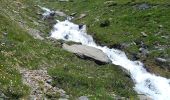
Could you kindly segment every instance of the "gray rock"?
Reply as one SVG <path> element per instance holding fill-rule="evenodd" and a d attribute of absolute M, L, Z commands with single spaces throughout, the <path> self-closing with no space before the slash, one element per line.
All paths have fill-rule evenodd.
<path fill-rule="evenodd" d="M 84 14 L 79 14 L 81 15 L 77 18 L 80 19 L 81 19 L 87 16 L 87 14 L 83 13 Z"/>
<path fill-rule="evenodd" d="M 89 100 L 87 96 L 82 96 L 77 99 L 79 100 Z"/>
<path fill-rule="evenodd" d="M 52 79 L 48 79 L 46 82 L 49 84 L 52 83 Z"/>
<path fill-rule="evenodd" d="M 143 100 L 154 100 L 149 97 L 142 94 L 141 94 L 137 96 L 140 98 L 138 99 Z"/>
<path fill-rule="evenodd" d="M 3 35 L 5 36 L 9 33 L 4 32 L 3 31 Z"/>
<path fill-rule="evenodd" d="M 76 12 L 72 13 L 71 12 L 70 16 L 74 16 L 78 13 Z"/>
<path fill-rule="evenodd" d="M 83 58 L 86 57 L 91 58 L 95 60 L 103 63 L 107 63 L 111 62 L 109 58 L 107 57 L 108 56 L 104 54 L 106 53 L 104 53 L 100 50 L 93 47 L 82 45 L 77 44 L 71 45 L 63 44 L 63 49 L 64 49 L 70 52 L 74 53 Z"/>
<path fill-rule="evenodd" d="M 147 37 L 148 36 L 145 32 L 141 32 L 141 33 L 143 37 Z"/>
<path fill-rule="evenodd" d="M 56 10 L 58 11 L 55 11 L 55 14 L 62 17 L 66 17 L 67 16 L 64 12 L 60 11 Z"/>
<path fill-rule="evenodd" d="M 156 58 L 155 61 L 159 63 L 166 63 L 168 61 L 166 59 L 162 58 Z"/>
<path fill-rule="evenodd" d="M 138 6 L 137 8 L 141 10 L 145 10 L 150 8 L 150 5 L 146 3 L 143 3 L 139 5 Z"/>
<path fill-rule="evenodd" d="M 140 48 L 139 49 L 140 53 L 144 56 L 148 56 L 149 52 L 148 49 L 146 49 L 142 47 Z"/>

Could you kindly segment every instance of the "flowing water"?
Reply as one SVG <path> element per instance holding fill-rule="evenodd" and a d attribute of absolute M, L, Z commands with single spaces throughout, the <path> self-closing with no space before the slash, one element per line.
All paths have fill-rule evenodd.
<path fill-rule="evenodd" d="M 101 50 L 109 57 L 112 62 L 112 64 L 118 65 L 129 71 L 132 79 L 133 80 L 135 85 L 134 88 L 138 93 L 142 93 L 154 99 L 155 100 L 170 100 L 170 79 L 165 78 L 160 76 L 157 76 L 146 71 L 143 64 L 139 61 L 133 61 L 129 60 L 124 52 L 113 48 L 111 49 L 105 46 L 104 47 L 97 45 L 93 39 L 93 37 L 87 34 L 86 30 L 86 26 L 81 27 L 67 20 L 63 21 L 58 21 L 54 26 L 53 30 L 51 31 L 51 35 L 50 37 L 57 39 L 61 39 L 67 41 L 72 41 L 82 43 L 82 45 L 86 45 L 89 46 L 94 47 Z"/>

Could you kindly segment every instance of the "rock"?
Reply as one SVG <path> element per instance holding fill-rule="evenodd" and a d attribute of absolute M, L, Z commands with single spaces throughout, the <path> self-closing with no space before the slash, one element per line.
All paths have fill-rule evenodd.
<path fill-rule="evenodd" d="M 5 36 L 9 33 L 4 32 L 3 31 L 3 35 Z"/>
<path fill-rule="evenodd" d="M 143 37 L 147 37 L 148 36 L 145 32 L 141 32 L 141 33 Z"/>
<path fill-rule="evenodd" d="M 148 56 L 149 52 L 148 49 L 142 47 L 140 48 L 139 49 L 140 53 L 144 56 L 146 56 L 144 57 Z"/>
<path fill-rule="evenodd" d="M 60 11 L 56 10 L 58 11 L 55 11 L 55 14 L 62 17 L 66 17 L 67 16 L 64 12 Z"/>
<path fill-rule="evenodd" d="M 161 63 L 166 63 L 168 61 L 166 59 L 162 58 L 156 58 L 155 61 Z"/>
<path fill-rule="evenodd" d="M 139 54 L 133 53 L 131 55 L 132 57 L 130 58 L 134 61 L 139 60 L 140 59 Z"/>
<path fill-rule="evenodd" d="M 149 97 L 142 94 L 139 94 L 138 96 L 140 100 L 154 100 Z"/>
<path fill-rule="evenodd" d="M 137 6 L 137 8 L 141 10 L 145 10 L 150 8 L 150 5 L 146 3 L 143 3 Z"/>
<path fill-rule="evenodd" d="M 106 27 L 110 26 L 110 21 L 109 20 L 105 20 L 100 23 L 100 27 Z"/>
<path fill-rule="evenodd" d="M 120 49 L 118 50 L 123 50 L 124 48 L 128 48 L 129 46 L 129 44 L 125 43 L 121 43 L 123 44 L 115 44 L 108 46 L 111 48 Z"/>
<path fill-rule="evenodd" d="M 89 100 L 87 96 L 82 96 L 77 99 L 79 100 Z"/>
<path fill-rule="evenodd" d="M 160 25 L 157 27 L 162 28 L 163 28 L 163 25 Z"/>
<path fill-rule="evenodd" d="M 52 83 L 52 79 L 48 79 L 46 82 L 49 84 Z"/>
<path fill-rule="evenodd" d="M 78 12 L 76 12 L 72 13 L 69 15 L 74 17 L 77 13 Z"/>
<path fill-rule="evenodd" d="M 109 7 L 118 5 L 117 4 L 115 1 L 107 1 L 103 3 Z"/>
<path fill-rule="evenodd" d="M 77 18 L 80 19 L 81 19 L 87 16 L 87 14 L 83 13 L 84 14 L 79 14 L 81 15 Z"/>
<path fill-rule="evenodd" d="M 158 58 L 157 59 L 156 57 L 155 62 L 163 68 L 169 70 L 170 70 L 170 59 Z"/>
<path fill-rule="evenodd" d="M 68 51 L 76 54 L 82 58 L 90 58 L 102 63 L 107 63 L 111 62 L 109 58 L 108 59 L 107 55 L 104 54 L 106 53 L 104 53 L 100 50 L 93 47 L 82 45 L 77 44 L 71 45 L 63 44 L 63 49 L 67 50 Z"/>

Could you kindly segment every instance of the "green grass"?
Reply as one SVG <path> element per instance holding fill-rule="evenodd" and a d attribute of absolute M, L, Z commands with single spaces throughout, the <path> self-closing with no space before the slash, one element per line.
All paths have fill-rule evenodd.
<path fill-rule="evenodd" d="M 165 36 L 170 37 L 169 30 L 170 32 L 170 22 L 169 18 L 170 14 L 170 6 L 169 0 L 113 0 L 114 4 L 110 7 L 109 4 L 105 4 L 106 0 L 97 0 L 93 1 L 91 0 L 83 1 L 79 0 L 75 0 L 72 2 L 57 2 L 54 0 L 52 0 L 49 2 L 42 0 L 42 2 L 45 2 L 44 6 L 54 9 L 59 9 L 70 14 L 76 12 L 78 14 L 74 17 L 78 17 L 81 13 L 86 13 L 87 15 L 86 17 L 79 20 L 73 20 L 75 23 L 82 24 L 82 23 L 87 25 L 88 33 L 92 35 L 95 39 L 97 43 L 111 47 L 114 45 L 120 44 L 124 43 L 129 44 L 133 43 L 135 41 L 143 41 L 144 43 L 148 48 L 151 53 L 144 63 L 146 64 L 150 63 L 151 66 L 148 66 L 148 68 L 152 67 L 153 68 L 158 69 L 153 71 L 153 73 L 156 73 L 162 76 L 165 76 L 169 78 L 170 72 L 168 71 L 164 72 L 160 67 L 156 65 L 154 59 L 157 57 L 164 57 L 169 58 L 170 52 L 168 52 L 170 49 L 167 47 L 170 45 L 169 38 L 163 38 L 160 36 Z M 133 44 L 123 50 L 129 55 L 133 53 L 137 54 L 139 51 L 140 46 L 136 45 Z M 146 3 L 152 6 L 148 9 L 144 10 L 139 10 L 136 6 L 142 3 Z M 161 45 L 166 47 L 164 51 L 160 51 L 154 48 L 157 44 Z M 107 27 L 100 27 L 100 24 L 104 21 L 110 21 L 110 25 Z M 141 33 L 141 32 L 145 32 L 148 36 L 147 37 L 143 37 Z M 162 25 L 163 27 L 161 28 L 158 26 Z M 142 56 L 139 60 L 143 60 Z"/>
<path fill-rule="evenodd" d="M 50 28 L 46 22 L 42 22 L 41 17 L 37 14 L 41 10 L 35 5 L 39 5 L 55 9 L 60 9 L 68 14 L 75 12 L 77 12 L 76 18 L 82 13 L 87 13 L 87 17 L 79 20 L 74 20 L 75 23 L 82 23 L 88 25 L 88 33 L 92 35 L 99 44 L 110 46 L 123 43 L 131 43 L 134 41 L 143 41 L 148 46 L 149 50 L 154 50 L 150 55 L 145 62 L 153 72 L 163 76 L 170 77 L 170 72 L 166 71 L 155 64 L 154 58 L 168 54 L 168 58 L 170 53 L 168 47 L 163 51 L 155 50 L 154 44 L 158 43 L 161 45 L 170 45 L 168 39 L 161 38 L 162 34 L 170 37 L 170 20 L 169 22 L 170 11 L 169 0 L 136 0 L 133 2 L 129 2 L 132 0 L 113 0 L 116 5 L 110 6 L 104 4 L 105 0 L 86 0 L 88 1 L 80 0 L 75 0 L 72 2 L 58 2 L 55 0 L 48 1 L 44 0 L 37 1 L 31 0 L 0 0 L 0 51 L 0 92 L 2 91 L 5 95 L 13 99 L 25 97 L 29 94 L 29 88 L 22 83 L 21 76 L 16 68 L 21 67 L 31 69 L 38 69 L 44 67 L 48 67 L 48 72 L 53 78 L 53 85 L 57 85 L 58 87 L 62 88 L 69 94 L 71 99 L 74 99 L 83 95 L 87 96 L 91 99 L 101 100 L 105 99 L 110 100 L 114 99 L 114 95 L 118 96 L 122 96 L 127 98 L 136 99 L 136 94 L 133 88 L 133 82 L 118 66 L 107 64 L 109 65 L 98 65 L 92 61 L 79 59 L 78 57 L 73 54 L 67 52 L 60 48 L 60 43 L 58 42 L 52 43 L 51 41 L 47 40 L 42 41 L 33 39 L 27 32 L 25 28 L 21 27 L 18 22 L 23 22 L 30 28 L 38 29 L 46 35 L 49 32 Z M 140 10 L 134 7 L 135 5 L 145 2 L 155 6 L 145 10 Z M 123 49 L 129 54 L 138 52 L 139 46 L 135 45 L 131 45 L 130 47 Z M 109 20 L 111 25 L 107 27 L 100 27 L 100 23 Z M 145 32 L 149 37 L 142 37 L 140 32 Z M 4 32 L 8 33 L 7 36 L 2 35 Z M 159 29 L 159 25 L 163 25 L 163 27 Z M 159 32 L 161 34 L 154 35 Z"/>
<path fill-rule="evenodd" d="M 72 61 L 69 61 L 70 59 L 66 60 L 68 61 L 63 64 L 62 63 L 53 68 L 48 71 L 51 76 L 53 76 L 53 85 L 56 86 L 56 85 L 62 88 L 67 91 L 67 93 L 71 94 L 71 97 L 73 100 L 77 98 L 75 97 L 83 96 L 83 95 L 87 96 L 93 100 L 103 99 L 112 100 L 114 99 L 116 93 L 116 95 L 119 95 L 128 98 L 138 98 L 134 95 L 136 95 L 132 87 L 133 87 L 131 79 L 129 79 L 127 75 L 123 72 L 122 71 L 118 66 L 108 65 L 99 66 L 89 61 L 84 62 L 83 60 L 80 60 L 76 58 L 72 58 Z"/>

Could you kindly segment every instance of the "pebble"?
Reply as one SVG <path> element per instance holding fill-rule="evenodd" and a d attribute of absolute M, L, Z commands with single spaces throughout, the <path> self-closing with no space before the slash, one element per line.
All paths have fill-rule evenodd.
<path fill-rule="evenodd" d="M 147 37 L 148 36 L 145 32 L 141 32 L 141 33 L 143 37 Z"/>

